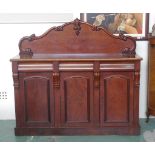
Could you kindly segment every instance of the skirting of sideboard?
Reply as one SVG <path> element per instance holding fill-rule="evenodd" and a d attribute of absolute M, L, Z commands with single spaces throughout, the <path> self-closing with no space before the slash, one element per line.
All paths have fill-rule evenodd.
<path fill-rule="evenodd" d="M 25 136 L 29 135 L 33 136 L 38 135 L 42 136 L 47 135 L 139 135 L 140 133 L 140 126 L 136 126 L 136 127 L 104 127 L 104 129 L 102 128 L 75 128 L 77 129 L 69 128 L 15 128 L 15 135 L 17 136 L 21 136 L 25 135 Z"/>

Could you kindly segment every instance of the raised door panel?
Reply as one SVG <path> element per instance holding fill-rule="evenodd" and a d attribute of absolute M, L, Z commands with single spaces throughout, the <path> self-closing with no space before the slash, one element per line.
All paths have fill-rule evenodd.
<path fill-rule="evenodd" d="M 92 123 L 91 121 L 92 117 L 93 95 L 93 77 L 91 73 L 80 73 L 76 72 L 78 73 L 62 73 L 61 76 L 61 108 L 61 121 L 63 125 L 76 126 L 81 126 L 79 127 L 86 126 Z"/>
<path fill-rule="evenodd" d="M 133 105 L 133 74 L 129 72 L 125 73 L 114 73 L 110 72 L 108 73 L 102 73 L 101 78 L 101 86 L 100 90 L 101 94 L 100 93 L 101 99 L 100 98 L 101 104 L 101 120 L 103 125 L 107 126 L 111 126 L 115 125 L 116 126 L 125 125 L 129 124 L 132 120 L 133 114 L 133 109 L 132 111 Z"/>
<path fill-rule="evenodd" d="M 52 117 L 53 111 L 52 102 L 51 98 L 52 94 L 51 85 L 51 78 L 50 74 L 43 74 L 45 73 L 40 74 L 28 73 L 24 74 L 23 72 L 21 83 L 22 93 L 22 102 L 24 105 L 24 112 L 25 124 L 29 126 L 38 125 L 38 126 L 45 125 L 49 125 L 54 122 L 52 121 L 51 123 L 51 119 L 53 119 L 53 115 Z M 52 112 L 51 110 L 52 108 Z"/>

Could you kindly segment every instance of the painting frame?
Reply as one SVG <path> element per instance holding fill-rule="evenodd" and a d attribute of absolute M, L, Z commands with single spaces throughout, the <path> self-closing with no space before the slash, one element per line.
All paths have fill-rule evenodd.
<path fill-rule="evenodd" d="M 142 30 L 140 34 L 131 34 L 127 33 L 123 35 L 127 35 L 135 38 L 138 42 L 139 39 L 141 41 L 142 40 L 146 41 L 144 40 L 148 40 L 149 30 L 149 13 L 139 13 L 140 14 L 142 14 L 142 20 L 143 18 L 142 22 L 143 20 L 142 25 Z M 80 20 L 81 20 L 85 22 L 89 22 L 87 23 L 92 24 L 91 22 L 93 21 L 89 20 L 90 19 L 90 15 L 92 16 L 93 14 L 93 18 L 95 18 L 97 14 L 105 14 L 103 15 L 108 14 L 126 14 L 124 13 L 80 13 Z M 125 13 L 128 14 L 138 14 L 138 13 Z M 101 27 L 105 28 L 107 30 L 106 27 L 104 27 L 102 24 Z M 116 34 L 111 32 L 112 34 L 117 35 L 118 35 L 118 33 Z"/>

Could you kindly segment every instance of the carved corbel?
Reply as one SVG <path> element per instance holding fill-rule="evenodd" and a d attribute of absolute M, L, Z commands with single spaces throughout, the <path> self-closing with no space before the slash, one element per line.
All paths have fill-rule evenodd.
<path fill-rule="evenodd" d="M 14 84 L 14 88 L 19 88 L 20 84 L 19 86 L 19 78 L 17 73 L 13 73 L 13 78 Z"/>
<path fill-rule="evenodd" d="M 54 88 L 59 88 L 60 86 L 60 74 L 58 72 L 54 72 L 53 75 L 53 84 Z"/>
<path fill-rule="evenodd" d="M 135 86 L 139 87 L 140 83 L 140 72 L 136 71 L 135 74 Z"/>
<path fill-rule="evenodd" d="M 94 72 L 94 86 L 97 88 L 99 88 L 100 84 L 100 72 L 96 71 L 98 72 Z"/>

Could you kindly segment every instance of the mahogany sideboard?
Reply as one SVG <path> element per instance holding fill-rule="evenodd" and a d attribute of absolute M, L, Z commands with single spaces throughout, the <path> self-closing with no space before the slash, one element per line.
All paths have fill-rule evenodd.
<path fill-rule="evenodd" d="M 147 121 L 146 119 L 147 123 L 149 121 L 149 117 L 150 115 L 155 116 L 155 37 L 151 36 L 149 38 L 149 46 L 148 61 L 149 62 L 148 65 L 148 97 L 147 110 L 146 115 L 147 113 Z"/>
<path fill-rule="evenodd" d="M 53 27 L 40 36 L 31 35 L 31 36 L 22 38 L 19 43 L 19 47 L 20 51 L 19 55 L 11 59 L 12 64 L 15 98 L 16 124 L 15 133 L 17 135 L 84 135 L 107 134 L 121 134 L 134 135 L 139 134 L 140 130 L 139 121 L 139 94 L 140 64 L 141 58 L 137 56 L 135 51 L 136 45 L 135 40 L 131 37 L 120 34 L 119 36 L 114 36 L 101 27 L 97 27 L 81 21 L 77 19 L 58 27 Z"/>

